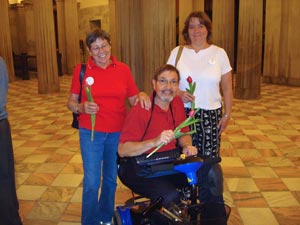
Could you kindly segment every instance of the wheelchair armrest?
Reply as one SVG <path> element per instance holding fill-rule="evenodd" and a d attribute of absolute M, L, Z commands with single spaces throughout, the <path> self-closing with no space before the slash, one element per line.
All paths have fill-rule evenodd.
<path fill-rule="evenodd" d="M 203 163 L 206 165 L 211 165 L 216 164 L 221 162 L 221 157 L 214 157 L 212 158 L 205 158 L 203 159 Z"/>
<path fill-rule="evenodd" d="M 205 165 L 211 165 L 216 164 L 221 162 L 221 157 L 205 158 L 204 158 L 197 156 L 192 156 L 188 157 L 184 159 L 178 159 L 173 162 L 174 166 L 182 164 L 190 163 L 195 162 L 201 162 Z"/>
<path fill-rule="evenodd" d="M 178 159 L 173 162 L 174 166 L 184 164 L 195 162 L 203 162 L 203 159 L 197 156 L 191 156 L 189 157 L 188 157 L 184 159 Z"/>

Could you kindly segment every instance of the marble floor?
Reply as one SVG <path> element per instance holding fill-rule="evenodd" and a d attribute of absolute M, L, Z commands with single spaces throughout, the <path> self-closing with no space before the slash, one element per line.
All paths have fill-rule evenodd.
<path fill-rule="evenodd" d="M 262 84 L 260 100 L 241 100 L 235 99 L 230 125 L 222 137 L 222 165 L 224 174 L 225 196 L 226 203 L 231 206 L 232 210 L 228 225 L 300 225 L 300 88 L 274 85 Z M 12 132 L 15 160 L 17 192 L 20 204 L 20 212 L 25 225 L 80 225 L 81 196 L 83 171 L 78 142 L 77 130 L 70 127 L 71 113 L 67 110 L 66 105 L 71 78 L 70 76 L 60 76 L 61 92 L 57 94 L 37 95 L 37 79 L 25 80 L 18 80 L 9 84 L 8 109 Z M 116 197 L 116 204 L 122 204 L 130 195 L 130 191 L 119 182 Z"/>

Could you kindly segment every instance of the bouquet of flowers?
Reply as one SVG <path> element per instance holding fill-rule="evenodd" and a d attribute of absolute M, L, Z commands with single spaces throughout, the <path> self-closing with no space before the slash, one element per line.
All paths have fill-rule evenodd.
<path fill-rule="evenodd" d="M 187 126 L 193 125 L 194 124 L 200 121 L 200 119 L 195 119 L 195 117 L 194 116 L 199 109 L 197 110 L 191 110 L 188 117 L 180 124 L 176 127 L 174 131 L 174 135 L 176 139 L 184 135 L 190 135 L 196 133 L 196 129 L 191 130 L 188 132 L 181 132 L 181 129 Z M 162 142 L 161 144 L 156 147 L 153 151 L 146 156 L 146 158 L 148 158 L 160 149 L 165 143 Z"/>
<path fill-rule="evenodd" d="M 188 75 L 187 79 L 186 79 L 189 85 L 189 88 L 186 88 L 186 91 L 193 95 L 196 88 L 196 83 L 194 82 L 193 81 L 191 77 L 189 76 Z M 195 103 L 193 102 L 191 102 L 191 110 L 194 110 L 195 108 Z"/>
<path fill-rule="evenodd" d="M 91 92 L 91 86 L 93 85 L 94 81 L 95 80 L 91 77 L 87 77 L 85 81 L 86 81 L 84 88 L 86 92 L 88 99 L 88 101 L 93 102 L 94 102 Z M 92 126 L 91 135 L 91 141 L 95 140 L 94 139 L 94 131 L 95 121 L 96 119 L 95 114 L 91 114 L 90 117 L 91 115 L 91 122 Z"/>

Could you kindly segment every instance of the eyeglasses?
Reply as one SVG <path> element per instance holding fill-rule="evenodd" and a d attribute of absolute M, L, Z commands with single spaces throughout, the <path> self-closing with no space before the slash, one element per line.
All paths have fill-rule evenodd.
<path fill-rule="evenodd" d="M 106 50 L 109 46 L 109 44 L 103 44 L 102 46 L 98 46 L 93 48 L 91 48 L 91 51 L 95 52 L 93 53 L 97 53 L 101 50 L 99 49 L 104 50 Z"/>
<path fill-rule="evenodd" d="M 177 86 L 178 84 L 178 80 L 172 80 L 160 79 L 156 81 L 160 84 L 160 85 L 165 86 L 169 83 L 171 86 Z"/>

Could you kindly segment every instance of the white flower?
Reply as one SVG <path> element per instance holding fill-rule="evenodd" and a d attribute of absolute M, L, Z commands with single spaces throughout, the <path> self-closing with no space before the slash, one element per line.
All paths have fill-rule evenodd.
<path fill-rule="evenodd" d="M 94 78 L 92 77 L 87 77 L 86 80 L 86 84 L 90 86 L 92 86 L 94 83 Z"/>

